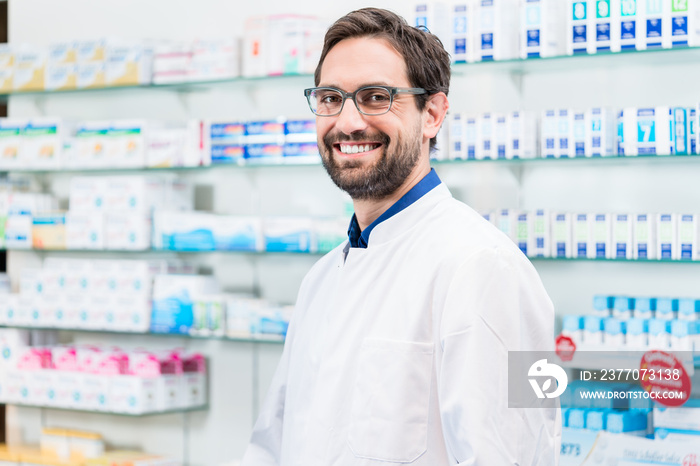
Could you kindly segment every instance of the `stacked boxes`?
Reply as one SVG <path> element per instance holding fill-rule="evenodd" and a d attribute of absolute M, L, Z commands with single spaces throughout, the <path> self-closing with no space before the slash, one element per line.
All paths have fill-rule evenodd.
<path fill-rule="evenodd" d="M 70 210 L 66 215 L 66 244 L 68 249 L 114 249 L 118 250 L 147 249 L 151 247 L 151 226 L 152 212 L 157 209 L 192 210 L 193 206 L 192 186 L 172 176 L 141 176 L 76 177 L 71 180 L 69 199 Z"/>
<path fill-rule="evenodd" d="M 594 297 L 593 313 L 584 315 L 564 315 L 562 334 L 570 337 L 579 349 L 586 351 L 600 351 L 605 350 L 646 351 L 652 349 L 687 353 L 689 360 L 692 356 L 695 365 L 700 359 L 700 299 L 688 298 L 612 296 L 599 295 Z"/>
<path fill-rule="evenodd" d="M 30 119 L 0 118 L 0 169 L 38 169 L 42 170 L 59 168 L 61 163 L 64 142 L 69 133 L 68 129 L 69 124 L 57 118 L 34 118 Z"/>
<path fill-rule="evenodd" d="M 638 0 L 569 0 L 568 5 L 567 34 L 567 54 L 607 52 L 616 52 L 628 50 L 641 50 L 657 48 L 674 48 L 700 45 L 700 7 L 696 2 L 663 0 L 654 1 Z"/>
<path fill-rule="evenodd" d="M 161 122 L 138 120 L 85 121 L 76 124 L 57 118 L 44 117 L 28 119 L 0 118 L 0 169 L 17 170 L 58 170 L 62 168 L 137 168 L 149 166 L 196 166 L 210 164 L 203 157 L 203 122 L 193 120 L 182 126 L 167 127 Z"/>
<path fill-rule="evenodd" d="M 177 265 L 162 261 L 122 260 L 92 260 L 48 258 L 40 269 L 23 269 L 21 276 L 20 291 L 18 295 L 6 295 L 7 300 L 0 305 L 0 324 L 41 327 L 98 329 L 137 332 L 145 332 L 149 327 L 151 308 L 152 282 L 154 274 L 167 272 Z"/>
<path fill-rule="evenodd" d="M 242 75 L 246 77 L 269 76 L 291 74 L 313 73 L 319 59 L 324 36 L 327 25 L 325 21 L 314 17 L 297 15 L 252 16 L 246 20 L 244 28 L 242 63 Z"/>
<path fill-rule="evenodd" d="M 320 159 L 316 141 L 315 121 L 302 119 L 286 119 L 281 117 L 273 120 L 243 122 L 239 121 L 207 121 L 208 136 L 207 145 L 213 164 L 230 163 L 319 163 Z"/>
<path fill-rule="evenodd" d="M 157 44 L 154 49 L 152 83 L 157 84 L 166 84 L 184 82 L 208 81 L 232 78 L 240 75 L 239 62 L 239 49 L 237 41 L 229 39 L 227 40 L 198 40 L 187 43 L 177 43 L 169 42 Z"/>
<path fill-rule="evenodd" d="M 518 111 L 506 114 L 493 114 L 489 113 L 476 116 L 472 116 L 460 113 L 451 114 L 449 122 L 448 151 L 450 159 L 523 159 L 536 157 L 538 152 L 536 133 L 538 124 L 536 116 L 530 112 Z"/>
<path fill-rule="evenodd" d="M 696 155 L 698 150 L 698 108 L 680 107 L 628 108 L 616 114 L 613 109 L 596 107 L 585 110 L 563 109 L 547 110 L 536 116 L 529 112 L 515 112 L 503 115 L 488 113 L 473 116 L 462 113 L 452 113 L 447 121 L 449 159 L 504 159 L 537 157 L 555 158 L 654 155 Z"/>
<path fill-rule="evenodd" d="M 7 248 L 22 249 L 30 249 L 36 244 L 33 235 L 34 219 L 47 212 L 55 212 L 59 201 L 52 196 L 45 194 L 18 192 L 1 192 L 0 197 L 0 230 L 4 230 L 1 241 Z"/>
<path fill-rule="evenodd" d="M 530 257 L 578 258 L 599 259 L 631 259 L 700 260 L 700 228 L 697 214 L 680 214 L 670 213 L 654 214 L 549 212 L 545 210 L 529 211 L 525 212 L 502 209 L 496 212 L 486 212 L 482 215 L 505 233 Z"/>
<path fill-rule="evenodd" d="M 181 212 L 157 211 L 154 215 L 154 249 L 196 251 L 232 250 L 245 251 L 294 252 L 306 253 L 313 252 L 326 252 L 347 240 L 347 218 L 267 217 L 263 219 L 256 217 L 219 215 L 201 212 Z"/>
<path fill-rule="evenodd" d="M 206 363 L 200 354 L 185 354 L 178 351 L 154 352 L 141 350 L 131 351 L 84 346 L 59 346 L 55 347 L 28 347 L 23 350 L 15 367 L 8 370 L 3 381 L 5 390 L 0 392 L 0 399 L 7 403 L 136 414 L 165 411 L 206 405 Z"/>

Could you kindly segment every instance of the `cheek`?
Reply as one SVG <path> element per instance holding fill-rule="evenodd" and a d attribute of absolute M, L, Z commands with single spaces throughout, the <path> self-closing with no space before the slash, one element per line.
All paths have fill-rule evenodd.
<path fill-rule="evenodd" d="M 326 134 L 331 130 L 332 126 L 332 122 L 328 121 L 330 118 L 320 118 L 316 117 L 316 130 L 319 142 L 321 141 Z"/>

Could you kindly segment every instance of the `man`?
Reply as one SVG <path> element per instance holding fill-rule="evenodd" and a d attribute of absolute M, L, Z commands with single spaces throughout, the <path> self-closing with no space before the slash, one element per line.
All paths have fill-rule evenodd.
<path fill-rule="evenodd" d="M 303 280 L 282 357 L 242 466 L 326 466 L 407 464 L 425 466 L 471 465 L 555 465 L 561 436 L 556 409 L 508 409 L 508 350 L 552 350 L 553 308 L 535 271 L 513 242 L 465 205 L 453 199 L 429 164 L 429 154 L 448 109 L 450 63 L 448 54 L 433 34 L 408 26 L 403 19 L 388 11 L 368 8 L 349 13 L 329 29 L 315 77 L 316 88 L 304 91 L 317 118 L 318 141 L 323 163 L 333 181 L 353 197 L 355 212 L 349 228 L 349 241 L 322 258 Z"/>

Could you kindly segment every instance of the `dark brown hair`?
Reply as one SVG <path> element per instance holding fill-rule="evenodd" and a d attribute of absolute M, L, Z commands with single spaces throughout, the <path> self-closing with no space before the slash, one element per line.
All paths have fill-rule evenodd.
<path fill-rule="evenodd" d="M 316 86 L 319 85 L 322 66 L 329 51 L 342 40 L 350 38 L 365 37 L 385 39 L 403 58 L 406 65 L 408 79 L 411 86 L 426 89 L 428 95 L 416 95 L 415 99 L 419 110 L 424 108 L 429 95 L 441 92 L 448 94 L 451 74 L 449 55 L 438 38 L 428 31 L 412 27 L 401 17 L 394 13 L 383 9 L 371 8 L 364 8 L 352 12 L 339 19 L 330 27 L 325 36 L 322 52 L 314 77 Z M 430 142 L 431 150 L 435 145 L 436 141 L 433 137 Z"/>

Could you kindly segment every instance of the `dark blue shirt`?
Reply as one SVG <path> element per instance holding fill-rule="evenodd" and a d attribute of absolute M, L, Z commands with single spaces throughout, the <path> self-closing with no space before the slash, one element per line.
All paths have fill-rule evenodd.
<path fill-rule="evenodd" d="M 362 232 L 355 214 L 353 214 L 348 231 L 350 246 L 354 248 L 367 248 L 370 234 L 374 227 L 393 216 L 412 204 L 441 183 L 441 181 L 433 168 L 431 171 L 403 196 L 372 223 Z"/>

